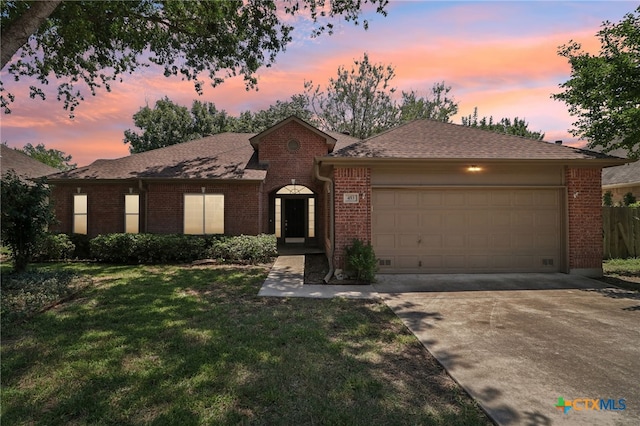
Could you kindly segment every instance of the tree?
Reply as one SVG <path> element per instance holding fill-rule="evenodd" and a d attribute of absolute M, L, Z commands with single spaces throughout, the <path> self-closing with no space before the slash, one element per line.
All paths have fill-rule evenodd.
<path fill-rule="evenodd" d="M 601 147 L 605 153 L 618 148 L 625 148 L 631 157 L 636 158 L 640 157 L 640 89 L 640 6 L 634 12 L 626 15 L 617 25 L 605 20 L 597 36 L 600 42 L 600 52 L 596 55 L 592 55 L 582 50 L 581 45 L 573 40 L 559 48 L 558 54 L 568 59 L 572 69 L 570 79 L 559 86 L 565 91 L 557 94 L 552 94 L 552 98 L 565 102 L 569 108 L 569 113 L 578 118 L 573 124 L 572 134 L 587 139 L 590 148 Z"/>
<path fill-rule="evenodd" d="M 72 157 L 71 155 L 67 155 L 62 151 L 54 149 L 47 149 L 44 144 L 39 144 L 34 147 L 31 143 L 27 143 L 22 150 L 18 149 L 34 159 L 57 169 L 65 171 L 76 168 L 78 164 L 70 163 Z"/>
<path fill-rule="evenodd" d="M 322 91 L 320 85 L 314 86 L 313 81 L 305 82 L 305 94 L 314 114 L 314 118 L 323 129 L 346 133 L 358 138 L 365 138 L 389 128 L 397 124 L 399 119 L 399 110 L 390 96 L 395 92 L 395 88 L 390 87 L 390 83 L 396 74 L 392 65 L 372 64 L 366 52 L 362 59 L 354 60 L 354 66 L 349 71 L 342 66 L 338 67 L 337 78 L 330 78 L 326 91 Z"/>
<path fill-rule="evenodd" d="M 193 128 L 193 123 L 189 111 L 186 107 L 175 104 L 167 97 L 157 101 L 153 110 L 147 105 L 133 115 L 134 122 L 137 127 L 144 130 L 139 134 L 129 129 L 124 132 L 125 136 L 124 143 L 130 143 L 130 153 L 138 153 L 171 145 L 184 142 L 195 138 Z"/>
<path fill-rule="evenodd" d="M 233 121 L 229 131 L 240 132 L 252 132 L 259 133 L 271 127 L 281 121 L 293 115 L 309 122 L 314 122 L 306 95 L 298 94 L 292 96 L 290 101 L 278 101 L 265 110 L 261 110 L 255 113 L 248 111 L 242 112 L 238 118 Z"/>
<path fill-rule="evenodd" d="M 462 124 L 466 126 L 475 127 L 496 132 L 501 133 L 529 138 L 537 140 L 544 140 L 544 133 L 540 132 L 532 131 L 528 129 L 528 123 L 523 119 L 516 117 L 512 121 L 508 118 L 503 118 L 496 122 L 495 123 L 492 116 L 487 118 L 486 116 L 479 120 L 478 118 L 477 107 L 475 107 L 473 114 L 466 117 L 462 117 Z"/>
<path fill-rule="evenodd" d="M 434 84 L 429 95 L 425 97 L 418 97 L 417 91 L 402 92 L 402 103 L 400 107 L 400 121 L 405 122 L 417 119 L 430 119 L 445 122 L 451 122 L 450 118 L 458 112 L 458 105 L 453 98 L 449 98 L 448 95 L 451 90 L 451 86 L 446 86 L 444 81 L 439 83 Z"/>
<path fill-rule="evenodd" d="M 269 66 L 292 39 L 293 28 L 287 15 L 294 16 L 304 13 L 314 23 L 310 35 L 317 36 L 325 32 L 332 33 L 333 21 L 338 17 L 368 27 L 367 20 L 361 20 L 361 10 L 365 3 L 372 3 L 379 14 L 386 15 L 387 0 L 349 0 L 339 1 L 317 0 L 293 0 L 286 2 L 257 0 L 183 1 L 148 0 L 122 1 L 32 1 L 4 0 L 0 3 L 1 45 L 1 68 L 16 79 L 28 77 L 33 81 L 30 96 L 45 99 L 43 88 L 53 78 L 58 81 L 58 96 L 71 115 L 85 94 L 76 85 L 83 82 L 93 96 L 98 88 L 109 90 L 111 83 L 141 67 L 155 64 L 163 67 L 165 76 L 179 76 L 193 82 L 197 93 L 203 92 L 202 74 L 208 75 L 214 86 L 231 76 L 242 75 L 249 89 L 257 84 L 254 74 L 262 66 Z M 14 95 L 2 93 L 2 105 L 7 113 Z"/>
<path fill-rule="evenodd" d="M 200 138 L 209 135 L 225 132 L 260 132 L 293 115 L 311 121 L 311 113 L 303 95 L 293 95 L 290 101 L 278 101 L 267 109 L 253 113 L 249 111 L 242 112 L 239 117 L 230 116 L 225 110 L 218 110 L 213 103 L 194 101 L 190 110 L 183 106 L 177 105 L 167 97 L 158 100 L 153 109 L 146 105 L 133 115 L 135 125 L 143 131 L 137 132 L 129 129 L 124 132 L 124 143 L 130 143 L 130 153 L 138 153 Z"/>
<path fill-rule="evenodd" d="M 51 208 L 48 202 L 49 190 L 43 178 L 30 182 L 23 181 L 12 171 L 2 176 L 1 195 L 1 220 L 2 224 L 1 231 L 2 243 L 10 247 L 15 272 L 23 272 L 31 259 L 38 240 L 46 231 L 47 226 L 53 222 L 54 216 Z"/>

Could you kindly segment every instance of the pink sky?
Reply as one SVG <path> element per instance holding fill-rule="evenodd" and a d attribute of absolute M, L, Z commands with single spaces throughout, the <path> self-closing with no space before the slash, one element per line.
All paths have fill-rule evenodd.
<path fill-rule="evenodd" d="M 189 107 L 194 99 L 210 102 L 234 115 L 246 110 L 256 111 L 303 91 L 304 80 L 309 80 L 324 86 L 340 65 L 350 68 L 354 60 L 367 51 L 372 62 L 394 65 L 396 74 L 393 84 L 399 91 L 417 90 L 424 96 L 434 83 L 442 81 L 453 87 L 451 93 L 459 103 L 459 114 L 452 119 L 457 124 L 477 106 L 481 116 L 526 118 L 532 131 L 545 131 L 547 141 L 563 140 L 567 144 L 582 145 L 567 132 L 573 121 L 563 103 L 550 99 L 551 94 L 559 92 L 558 85 L 570 77 L 570 68 L 565 59 L 557 56 L 557 47 L 573 39 L 592 52 L 597 52 L 599 45 L 595 35 L 604 19 L 617 22 L 638 6 L 636 2 L 408 2 L 391 1 L 388 17 L 366 14 L 371 24 L 367 32 L 348 23 L 339 23 L 335 35 L 309 39 L 308 23 L 300 19 L 292 42 L 271 68 L 263 68 L 258 73 L 259 91 L 246 91 L 241 78 L 230 79 L 217 88 L 205 87 L 204 95 L 199 97 L 193 89 L 192 83 L 175 78 L 166 78 L 156 69 L 145 69 L 124 77 L 124 83 L 112 85 L 112 92 L 99 91 L 95 97 L 87 94 L 71 120 L 56 99 L 53 84 L 46 101 L 32 100 L 28 97 L 29 80 L 13 83 L 2 73 L 6 89 L 17 96 L 10 115 L 2 115 L 1 140 L 15 147 L 41 143 L 72 155 L 80 167 L 101 158 L 115 158 L 128 155 L 128 146 L 123 143 L 123 130 L 134 129 L 132 115 L 146 104 L 152 105 L 166 95 L 175 102 Z"/>

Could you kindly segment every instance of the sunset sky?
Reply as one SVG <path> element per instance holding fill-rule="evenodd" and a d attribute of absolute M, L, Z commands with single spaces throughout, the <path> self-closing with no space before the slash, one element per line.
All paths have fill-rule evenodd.
<path fill-rule="evenodd" d="M 545 132 L 547 141 L 563 140 L 566 144 L 583 145 L 567 132 L 573 120 L 568 114 L 566 104 L 549 99 L 570 76 L 570 67 L 565 59 L 557 55 L 557 47 L 574 39 L 594 54 L 600 46 L 595 35 L 605 20 L 617 22 L 637 7 L 637 2 L 616 1 L 598 2 L 482 2 L 424 2 L 391 0 L 387 18 L 368 11 L 369 31 L 345 22 L 338 24 L 334 35 L 310 39 L 309 23 L 300 18 L 295 21 L 294 40 L 271 68 L 263 68 L 258 73 L 259 91 L 246 91 L 241 78 L 230 79 L 217 88 L 206 87 L 202 96 L 197 95 L 191 82 L 163 77 L 161 70 L 149 68 L 125 76 L 123 83 L 113 85 L 111 94 L 100 90 L 95 98 L 88 94 L 77 109 L 75 119 L 70 119 L 55 95 L 55 85 L 51 84 L 46 101 L 28 99 L 29 80 L 12 82 L 2 73 L 5 88 L 17 96 L 10 115 L 2 115 L 1 140 L 14 147 L 41 143 L 74 156 L 72 161 L 82 167 L 100 158 L 115 158 L 128 155 L 128 146 L 122 142 L 125 129 L 134 129 L 132 115 L 145 105 L 153 106 L 158 99 L 167 96 L 176 103 L 189 107 L 194 99 L 210 102 L 234 116 L 245 110 L 256 111 L 303 91 L 305 79 L 324 86 L 342 64 L 348 68 L 367 51 L 371 62 L 394 65 L 396 76 L 392 83 L 399 91 L 416 90 L 424 96 L 435 82 L 443 81 L 452 87 L 451 93 L 459 104 L 459 114 L 452 119 L 457 124 L 477 106 L 480 116 L 526 118 L 530 130 Z"/>

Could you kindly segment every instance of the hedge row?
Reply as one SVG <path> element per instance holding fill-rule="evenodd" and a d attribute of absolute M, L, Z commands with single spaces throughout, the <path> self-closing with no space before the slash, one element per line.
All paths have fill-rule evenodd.
<path fill-rule="evenodd" d="M 116 234 L 100 235 L 92 239 L 82 235 L 48 234 L 39 242 L 34 258 L 37 261 L 73 259 L 90 259 L 108 263 L 141 264 L 174 263 L 185 263 L 203 259 L 215 259 L 221 262 L 253 264 L 267 262 L 277 256 L 276 236 L 263 234 L 256 236 L 198 236 L 175 234 L 168 235 L 152 234 L 132 234 L 118 233 Z"/>

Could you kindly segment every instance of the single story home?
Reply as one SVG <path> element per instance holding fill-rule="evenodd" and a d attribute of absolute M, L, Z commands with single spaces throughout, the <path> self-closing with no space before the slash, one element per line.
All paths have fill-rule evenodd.
<path fill-rule="evenodd" d="M 416 120 L 362 141 L 340 133 L 322 131 L 293 115 L 259 134 L 226 133 L 112 160 L 99 160 L 88 166 L 50 176 L 59 232 L 94 235 L 118 232 L 209 234 L 275 234 L 280 244 L 322 247 L 334 269 L 344 267 L 345 248 L 356 238 L 372 243 L 382 273 L 456 273 L 561 272 L 601 276 L 602 272 L 601 170 L 605 167 L 623 164 L 624 160 L 589 151 L 437 121 Z"/>

